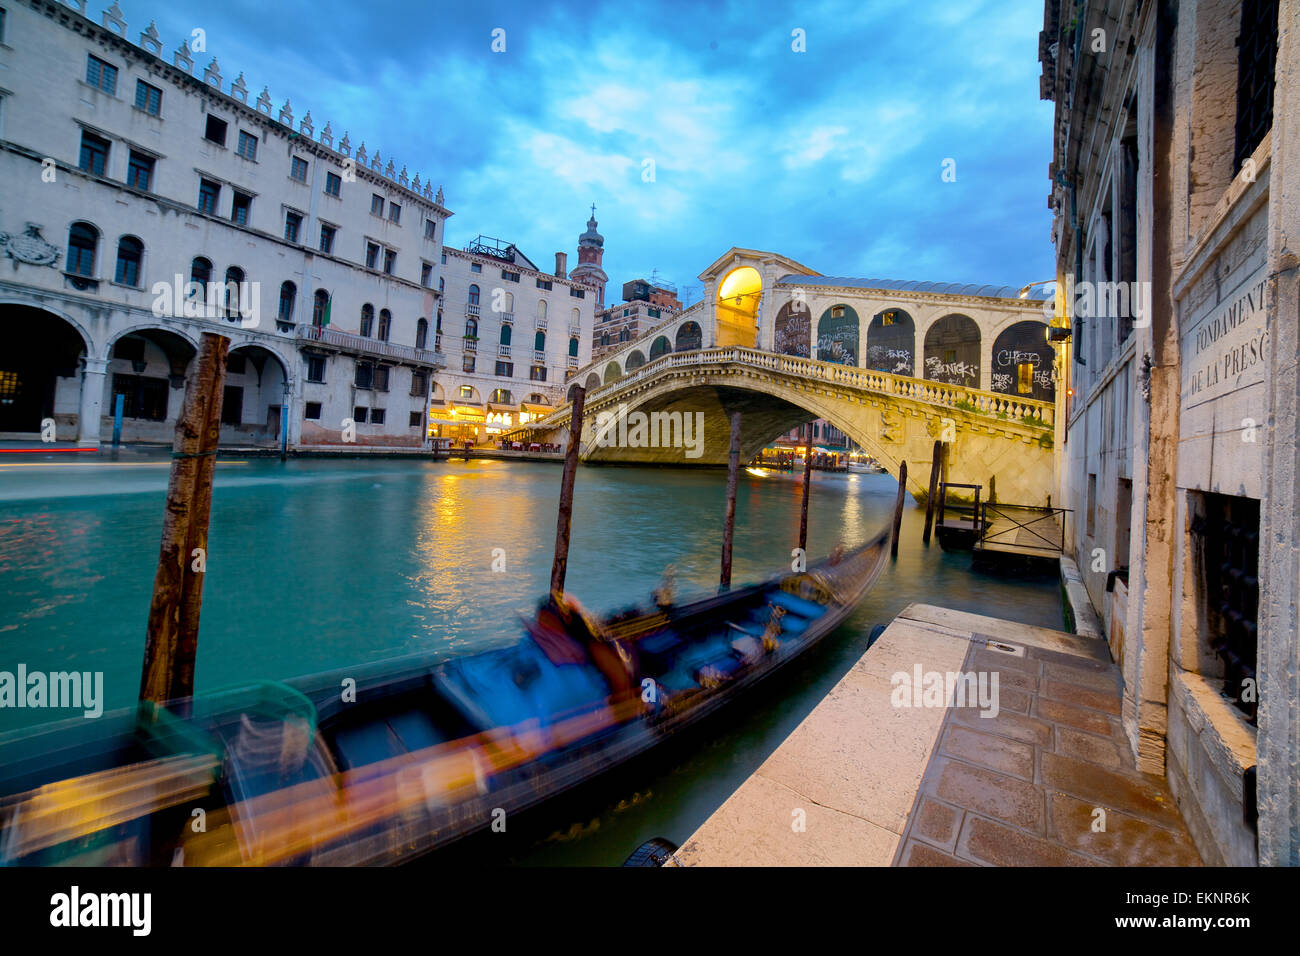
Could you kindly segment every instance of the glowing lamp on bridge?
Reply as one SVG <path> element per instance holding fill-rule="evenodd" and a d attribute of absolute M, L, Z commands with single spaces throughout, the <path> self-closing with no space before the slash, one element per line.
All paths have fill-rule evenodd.
<path fill-rule="evenodd" d="M 1057 279 L 1050 279 L 1048 280 L 1040 280 L 1029 284 L 1021 288 L 1018 293 L 1019 298 L 1024 299 L 1028 297 L 1030 290 L 1039 285 L 1043 285 L 1055 283 Z"/>

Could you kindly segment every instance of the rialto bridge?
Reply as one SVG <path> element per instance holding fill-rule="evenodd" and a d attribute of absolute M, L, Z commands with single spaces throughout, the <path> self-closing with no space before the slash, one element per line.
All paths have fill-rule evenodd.
<path fill-rule="evenodd" d="M 780 255 L 734 248 L 699 276 L 706 286 L 703 300 L 569 378 L 587 389 L 581 449 L 584 461 L 721 465 L 727 461 L 731 412 L 742 412 L 741 455 L 746 461 L 776 436 L 817 417 L 833 424 L 896 475 L 903 460 L 908 463 L 908 489 L 919 502 L 926 498 L 934 440 L 947 442 L 947 481 L 985 485 L 994 477 L 999 501 L 1044 505 L 1053 485 L 1055 426 L 1055 351 L 1047 341 L 1043 298 L 1020 298 L 1012 288 L 828 278 Z M 569 404 L 528 427 L 533 440 L 566 441 Z M 695 445 L 675 440 L 680 426 Z M 690 431 L 693 422 L 702 422 L 702 436 Z"/>

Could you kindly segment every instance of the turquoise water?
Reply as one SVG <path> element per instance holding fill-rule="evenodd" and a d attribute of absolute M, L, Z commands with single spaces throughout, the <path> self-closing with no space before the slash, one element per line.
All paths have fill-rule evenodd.
<path fill-rule="evenodd" d="M 414 652 L 469 653 L 516 640 L 515 614 L 530 611 L 548 588 L 561 469 L 551 462 L 253 459 L 217 464 L 196 676 L 198 692 L 255 678 L 285 678 Z M 969 556 L 920 545 L 922 511 L 907 509 L 900 553 L 847 626 L 776 682 L 668 748 L 508 827 L 508 833 L 472 840 L 441 860 L 534 863 L 619 863 L 642 841 L 658 834 L 680 842 L 773 750 L 865 649 L 868 630 L 915 600 L 1060 628 L 1061 608 L 1055 575 L 1003 576 L 971 571 Z M 168 462 L 125 452 L 119 462 L 86 455 L 54 468 L 42 455 L 0 457 L 0 669 L 103 671 L 106 709 L 129 705 L 137 694 L 148 610 L 161 533 Z M 592 467 L 579 470 L 567 588 L 595 611 L 607 611 L 644 601 L 670 563 L 684 592 L 717 587 L 725 479 L 722 471 Z M 788 568 L 798 529 L 801 475 L 740 476 L 733 578 L 738 585 Z M 887 523 L 898 485 L 887 475 L 817 473 L 814 477 L 809 523 L 810 558 L 865 540 Z M 0 708 L 0 732 L 68 714 Z"/>

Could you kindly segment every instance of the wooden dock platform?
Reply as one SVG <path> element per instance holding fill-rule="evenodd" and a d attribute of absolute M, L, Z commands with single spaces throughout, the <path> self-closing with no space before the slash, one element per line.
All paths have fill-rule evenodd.
<path fill-rule="evenodd" d="M 1064 539 L 1061 509 L 1038 508 L 1026 506 L 986 504 L 984 510 L 985 527 L 972 547 L 975 552 L 989 552 L 1045 558 L 1055 560 L 1061 557 Z"/>

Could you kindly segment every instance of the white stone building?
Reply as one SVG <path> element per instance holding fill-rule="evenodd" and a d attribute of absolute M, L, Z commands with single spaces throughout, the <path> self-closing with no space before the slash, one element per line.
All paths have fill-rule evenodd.
<path fill-rule="evenodd" d="M 439 374 L 433 400 L 429 434 L 459 443 L 469 440 L 476 444 L 491 442 L 497 435 L 546 414 L 563 401 L 563 386 L 573 371 L 589 362 L 597 289 L 567 276 L 567 253 L 557 253 L 554 273 L 544 272 L 512 244 L 480 236 L 463 249 L 442 248 L 443 292 L 438 324 L 438 351 L 446 356 L 447 369 Z"/>
<path fill-rule="evenodd" d="M 1057 323 L 1068 335 L 1057 364 L 1063 383 L 1057 417 L 1061 504 L 1074 510 L 1067 538 L 1125 681 L 1122 722 L 1138 770 L 1165 775 L 1206 864 L 1300 864 L 1300 677 L 1296 601 L 1300 570 L 1295 504 L 1300 433 L 1297 394 L 1300 202 L 1294 184 L 1300 165 L 1300 34 L 1300 2 L 1292 0 L 1186 0 L 1180 4 L 1111 0 L 1077 4 L 1051 1 L 1041 39 L 1042 95 L 1057 104 L 1051 196 L 1057 257 Z"/>
<path fill-rule="evenodd" d="M 4 2 L 0 25 L 0 288 L 0 435 L 30 435 L 52 418 L 59 438 L 94 444 L 108 438 L 120 395 L 123 440 L 170 442 L 200 335 L 213 330 L 231 338 L 222 430 L 223 443 L 277 445 L 286 419 L 289 447 L 338 445 L 421 446 L 434 373 L 442 364 L 433 341 L 446 210 L 440 192 L 405 167 L 283 102 L 277 108 L 266 89 L 251 98 L 243 73 L 231 81 L 209 52 L 202 67 L 186 43 L 167 55 L 152 24 L 133 43 L 116 3 L 96 22 L 85 15 L 84 2 Z"/>

